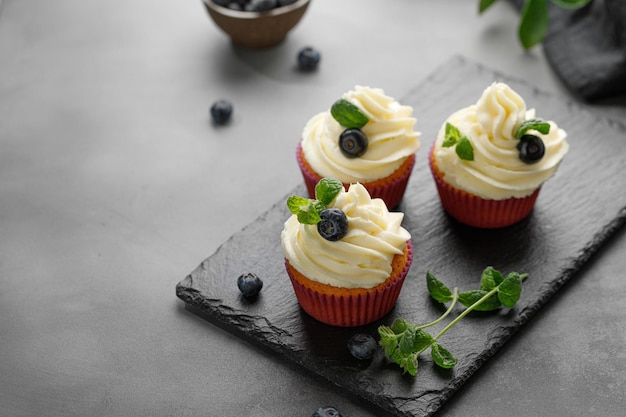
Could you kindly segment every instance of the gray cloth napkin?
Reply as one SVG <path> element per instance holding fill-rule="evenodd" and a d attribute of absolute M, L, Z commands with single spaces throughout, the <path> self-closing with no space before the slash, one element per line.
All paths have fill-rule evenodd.
<path fill-rule="evenodd" d="M 543 42 L 544 53 L 550 65 L 566 86 L 576 95 L 589 102 L 616 99 L 622 100 L 626 98 L 626 0 L 593 0 L 590 4 L 580 9 L 568 10 L 549 5 L 549 32 Z M 521 9 L 524 0 L 512 0 L 515 6 Z"/>

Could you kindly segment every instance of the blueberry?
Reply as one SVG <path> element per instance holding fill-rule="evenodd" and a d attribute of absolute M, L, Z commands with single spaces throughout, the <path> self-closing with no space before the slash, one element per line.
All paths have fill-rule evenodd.
<path fill-rule="evenodd" d="M 306 71 L 311 71 L 316 69 L 321 59 L 321 55 L 319 51 L 312 47 L 308 46 L 303 48 L 298 52 L 297 59 L 298 66 L 301 70 Z"/>
<path fill-rule="evenodd" d="M 349 158 L 354 158 L 362 156 L 367 151 L 368 145 L 368 141 L 367 136 L 359 129 L 351 128 L 343 131 L 340 136 L 339 141 L 339 146 L 342 153 Z"/>
<path fill-rule="evenodd" d="M 220 99 L 212 104 L 210 109 L 210 113 L 213 119 L 216 124 L 222 125 L 229 121 L 233 111 L 233 107 L 231 103 L 226 100 Z"/>
<path fill-rule="evenodd" d="M 277 0 L 251 0 L 250 5 L 250 11 L 261 12 L 263 12 L 271 10 L 277 7 L 279 5 L 278 4 Z"/>
<path fill-rule="evenodd" d="M 226 7 L 230 1 L 231 0 L 211 0 L 215 3 L 221 6 Z"/>
<path fill-rule="evenodd" d="M 352 336 L 348 341 L 347 346 L 350 353 L 357 359 L 362 360 L 371 359 L 376 351 L 378 346 L 376 341 L 372 335 L 359 333 Z"/>
<path fill-rule="evenodd" d="M 519 158 L 524 162 L 528 164 L 532 164 L 537 162 L 544 156 L 545 152 L 545 147 L 542 139 L 537 136 L 533 135 L 523 135 L 520 140 L 517 146 L 519 153 Z"/>
<path fill-rule="evenodd" d="M 280 7 L 295 3 L 298 0 L 278 0 L 278 6 Z"/>
<path fill-rule="evenodd" d="M 329 208 L 324 210 L 320 213 L 321 221 L 317 223 L 317 229 L 320 235 L 325 239 L 331 241 L 337 241 L 346 235 L 348 228 L 348 222 L 347 217 L 341 209 L 337 208 Z"/>
<path fill-rule="evenodd" d="M 247 298 L 253 298 L 257 296 L 261 290 L 263 286 L 263 281 L 256 275 L 252 273 L 246 273 L 238 277 L 237 281 L 237 285 L 242 294 Z"/>
<path fill-rule="evenodd" d="M 311 417 L 341 417 L 341 415 L 339 411 L 335 408 L 331 406 L 322 406 L 324 407 L 319 407 L 312 415 Z"/>

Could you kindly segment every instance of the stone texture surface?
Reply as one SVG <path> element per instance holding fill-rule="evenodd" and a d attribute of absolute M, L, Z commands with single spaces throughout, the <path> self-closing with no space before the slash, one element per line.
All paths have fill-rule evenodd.
<path fill-rule="evenodd" d="M 305 370 L 346 392 L 380 407 L 385 413 L 398 416 L 429 416 L 436 412 L 453 393 L 559 290 L 626 220 L 626 181 L 621 173 L 626 146 L 624 125 L 594 116 L 573 103 L 543 93 L 526 82 L 514 79 L 461 57 L 454 57 L 399 101 L 414 107 L 422 137 L 422 148 L 404 199 L 398 209 L 405 212 L 405 227 L 411 232 L 415 250 L 414 262 L 396 307 L 387 317 L 372 325 L 351 329 L 335 328 L 316 322 L 299 309 L 283 265 L 279 236 L 282 225 L 289 214 L 283 198 L 239 233 L 235 234 L 177 285 L 176 293 L 190 311 Z M 457 224 L 441 211 L 433 181 L 427 168 L 426 154 L 444 117 L 456 109 L 475 102 L 485 87 L 495 81 L 505 81 L 524 97 L 528 107 L 536 107 L 538 116 L 554 120 L 568 132 L 571 149 L 556 175 L 543 188 L 533 213 L 519 224 L 501 230 L 477 230 Z M 401 316 L 418 323 L 425 323 L 439 316 L 443 308 L 430 300 L 426 291 L 425 274 L 429 269 L 444 282 L 461 290 L 475 288 L 486 265 L 492 265 L 505 273 L 512 270 L 529 273 L 521 298 L 515 308 L 487 314 L 472 314 L 440 340 L 459 360 L 455 369 L 443 371 L 433 365 L 429 355 L 422 355 L 417 377 L 402 375 L 400 369 L 386 362 L 381 352 L 371 361 L 363 363 L 351 358 L 345 347 L 349 337 L 357 332 L 368 332 L 375 335 L 377 326 Z M 235 279 L 244 272 L 255 272 L 265 281 L 261 296 L 252 303 L 241 297 Z M 285 195 L 304 194 L 304 185 L 299 185 Z"/>

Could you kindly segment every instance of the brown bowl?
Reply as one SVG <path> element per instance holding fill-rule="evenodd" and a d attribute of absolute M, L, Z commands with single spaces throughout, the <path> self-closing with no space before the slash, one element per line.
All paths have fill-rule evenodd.
<path fill-rule="evenodd" d="M 252 12 L 232 10 L 218 5 L 211 0 L 203 0 L 206 10 L 217 26 L 229 36 L 235 45 L 247 48 L 264 48 L 274 46 L 283 41 L 289 32 L 301 19 L 308 7 L 310 0 L 298 0 L 294 3 L 265 12 Z"/>

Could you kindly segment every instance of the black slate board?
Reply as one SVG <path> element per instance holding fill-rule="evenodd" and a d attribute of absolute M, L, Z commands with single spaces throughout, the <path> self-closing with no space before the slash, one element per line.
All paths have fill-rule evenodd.
<path fill-rule="evenodd" d="M 189 309 L 219 326 L 316 374 L 346 392 L 380 407 L 384 415 L 409 416 L 430 416 L 522 325 L 598 250 L 606 239 L 623 225 L 626 219 L 626 181 L 622 173 L 626 152 L 626 126 L 594 116 L 576 104 L 543 93 L 525 82 L 517 80 L 460 57 L 454 57 L 399 101 L 413 107 L 422 136 L 422 147 L 404 199 L 399 208 L 405 212 L 404 226 L 412 233 L 415 252 L 414 261 L 397 304 L 390 314 L 379 322 L 359 328 L 334 328 L 315 321 L 300 310 L 284 268 L 279 236 L 283 223 L 289 215 L 283 199 L 240 232 L 234 235 L 176 286 L 176 293 Z M 533 213 L 519 224 L 501 230 L 477 230 L 457 224 L 442 212 L 427 164 L 426 154 L 441 123 L 452 111 L 475 102 L 486 87 L 494 81 L 505 81 L 525 98 L 528 107 L 535 107 L 539 117 L 554 120 L 568 132 L 571 148 L 555 177 L 544 185 Z M 381 351 L 371 362 L 363 363 L 351 358 L 345 347 L 346 340 L 356 332 L 368 332 L 375 335 L 378 324 L 387 324 L 401 316 L 418 323 L 427 323 L 440 315 L 442 308 L 428 298 L 425 283 L 425 272 L 431 270 L 451 287 L 458 286 L 460 290 L 474 289 L 486 265 L 492 265 L 505 273 L 512 270 L 529 273 L 522 296 L 515 308 L 487 314 L 472 314 L 440 340 L 459 360 L 454 369 L 444 371 L 434 366 L 428 354 L 422 355 L 417 377 L 402 375 L 400 369 L 386 362 Z M 256 272 L 265 282 L 260 299 L 250 303 L 241 297 L 235 283 L 237 277 L 244 272 Z M 285 195 L 305 194 L 301 184 Z"/>

